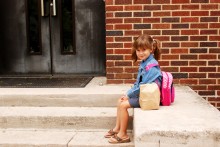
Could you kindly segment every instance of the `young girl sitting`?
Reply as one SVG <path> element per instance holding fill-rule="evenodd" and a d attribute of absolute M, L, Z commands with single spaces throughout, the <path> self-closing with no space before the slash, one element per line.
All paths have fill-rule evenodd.
<path fill-rule="evenodd" d="M 145 34 L 143 34 L 136 39 L 133 44 L 132 53 L 132 58 L 135 63 L 138 59 L 141 60 L 141 61 L 138 72 L 137 79 L 133 86 L 130 90 L 128 90 L 126 95 L 121 96 L 118 101 L 117 107 L 117 111 L 116 126 L 108 132 L 105 136 L 105 138 L 109 138 L 109 143 L 123 143 L 130 142 L 130 139 L 127 133 L 127 128 L 129 116 L 127 109 L 130 108 L 140 108 L 139 101 L 140 84 L 144 84 L 148 83 L 157 82 L 157 84 L 161 85 L 161 79 L 162 77 L 160 68 L 157 66 L 150 68 L 147 72 L 145 68 L 145 67 L 150 64 L 154 63 L 158 64 L 157 59 L 158 61 L 160 57 L 160 53 L 159 44 L 158 40 L 154 39 L 150 36 Z"/>

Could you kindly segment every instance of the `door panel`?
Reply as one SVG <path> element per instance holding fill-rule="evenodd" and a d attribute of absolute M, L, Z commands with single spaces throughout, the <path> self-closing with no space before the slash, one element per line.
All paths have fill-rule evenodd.
<path fill-rule="evenodd" d="M 105 13 L 103 0 L 24 0 L 8 0 L 6 1 L 1 1 L 2 12 L 0 16 L 1 22 L 0 26 L 1 38 L 0 73 L 1 75 L 16 74 L 14 75 L 23 74 L 27 75 L 38 74 L 105 74 Z M 71 7 L 69 6 L 71 2 Z"/>

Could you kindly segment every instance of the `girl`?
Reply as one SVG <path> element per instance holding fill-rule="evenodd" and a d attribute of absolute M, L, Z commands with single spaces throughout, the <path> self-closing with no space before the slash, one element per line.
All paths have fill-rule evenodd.
<path fill-rule="evenodd" d="M 117 107 L 117 111 L 116 126 L 108 132 L 105 136 L 105 138 L 109 138 L 109 143 L 123 143 L 130 142 L 130 139 L 127 133 L 127 128 L 129 115 L 127 109 L 130 108 L 140 108 L 139 101 L 140 84 L 150 83 L 155 82 L 157 82 L 157 84 L 161 85 L 161 77 L 162 77 L 160 69 L 158 66 L 150 68 L 147 72 L 145 69 L 145 67 L 150 64 L 154 63 L 158 64 L 157 59 L 158 61 L 160 57 L 160 53 L 159 44 L 158 40 L 154 39 L 150 36 L 145 34 L 143 34 L 136 39 L 133 44 L 132 53 L 132 58 L 135 62 L 139 59 L 141 60 L 136 81 L 131 89 L 127 91 L 127 94 L 122 96 L 118 101 Z"/>

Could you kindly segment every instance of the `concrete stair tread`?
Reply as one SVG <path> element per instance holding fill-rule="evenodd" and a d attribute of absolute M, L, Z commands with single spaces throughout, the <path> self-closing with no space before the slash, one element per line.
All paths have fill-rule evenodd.
<path fill-rule="evenodd" d="M 17 147 L 36 146 L 41 147 L 39 146 L 58 147 L 76 147 L 74 146 L 81 147 L 87 147 L 91 146 L 98 147 L 105 147 L 103 146 L 109 147 L 114 146 L 134 147 L 133 139 L 131 133 L 128 134 L 131 138 L 132 142 L 115 145 L 109 144 L 107 139 L 103 137 L 104 135 L 108 130 L 94 130 L 82 131 L 60 130 L 20 130 L 14 129 L 16 130 L 10 129 L 12 130 L 0 130 L 0 145 L 4 145 L 8 147 Z"/>

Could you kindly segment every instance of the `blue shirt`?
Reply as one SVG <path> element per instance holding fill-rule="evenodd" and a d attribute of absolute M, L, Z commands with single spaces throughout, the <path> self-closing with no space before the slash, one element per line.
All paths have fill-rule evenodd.
<path fill-rule="evenodd" d="M 162 77 L 161 71 L 159 66 L 155 66 L 151 68 L 147 71 L 146 71 L 145 67 L 148 65 L 153 63 L 158 64 L 157 60 L 154 58 L 152 54 L 150 54 L 150 55 L 145 61 L 141 61 L 139 68 L 136 82 L 135 82 L 133 87 L 129 90 L 127 92 L 127 96 L 130 98 L 139 98 L 140 88 L 140 84 L 142 84 L 151 83 L 156 81 L 160 83 L 157 84 L 161 85 L 161 81 Z"/>

